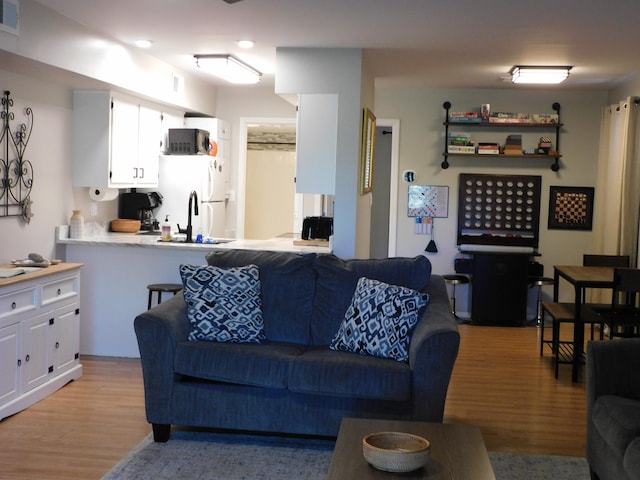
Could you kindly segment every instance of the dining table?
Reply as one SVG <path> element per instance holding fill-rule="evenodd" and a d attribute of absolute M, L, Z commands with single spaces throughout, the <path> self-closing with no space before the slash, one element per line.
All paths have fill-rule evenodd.
<path fill-rule="evenodd" d="M 554 285 L 553 298 L 554 302 L 558 302 L 560 290 L 560 280 L 563 279 L 573 286 L 575 307 L 574 314 L 575 316 L 573 338 L 572 381 L 576 382 L 578 379 L 580 366 L 584 363 L 584 324 L 581 320 L 583 300 L 587 289 L 604 288 L 614 288 L 614 267 L 602 266 L 586 266 L 556 265 L 554 268 Z"/>

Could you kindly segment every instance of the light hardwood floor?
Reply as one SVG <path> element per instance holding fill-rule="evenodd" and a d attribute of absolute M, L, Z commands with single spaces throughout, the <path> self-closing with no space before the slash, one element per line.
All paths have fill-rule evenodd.
<path fill-rule="evenodd" d="M 561 366 L 559 379 L 555 380 L 549 350 L 542 359 L 539 355 L 539 329 L 534 327 L 516 328 L 460 325 L 461 347 L 450 387 L 445 414 L 445 422 L 473 424 L 480 426 L 488 450 L 580 456 L 585 456 L 585 391 L 584 380 L 572 385 L 569 366 Z M 30 408 L 0 422 L 0 479 L 7 480 L 98 480 L 151 431 L 145 419 L 143 387 L 139 360 L 84 356 L 81 360 L 84 366 L 84 376 Z"/>

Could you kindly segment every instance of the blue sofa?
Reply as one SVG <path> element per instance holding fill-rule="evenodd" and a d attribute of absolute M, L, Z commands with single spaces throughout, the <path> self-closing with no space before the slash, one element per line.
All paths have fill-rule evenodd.
<path fill-rule="evenodd" d="M 590 342 L 587 349 L 587 456 L 592 478 L 602 480 L 640 480 L 640 338 Z"/>
<path fill-rule="evenodd" d="M 240 250 L 214 252 L 206 257 L 209 265 L 225 268 L 258 265 L 266 341 L 261 343 L 232 343 L 188 340 L 190 326 L 183 294 L 179 294 L 137 317 L 134 323 L 142 361 L 147 419 L 153 426 L 154 441 L 168 441 L 172 425 L 324 436 L 336 436 L 343 417 L 355 417 L 442 422 L 447 391 L 459 346 L 457 323 L 451 312 L 445 284 L 441 276 L 431 275 L 431 264 L 425 257 L 360 260 L 343 260 L 333 255 L 301 254 Z M 430 303 L 412 333 L 407 362 L 335 350 L 328 348 L 344 317 L 360 276 L 425 292 L 430 295 Z"/>

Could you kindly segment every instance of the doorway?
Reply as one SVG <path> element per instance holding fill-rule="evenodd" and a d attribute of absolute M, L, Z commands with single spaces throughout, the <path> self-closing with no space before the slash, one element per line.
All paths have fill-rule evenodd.
<path fill-rule="evenodd" d="M 272 238 L 293 232 L 295 227 L 298 209 L 295 191 L 296 120 L 277 118 L 241 118 L 240 123 L 240 149 L 238 174 L 237 237 L 248 239 L 265 239 Z"/>
<path fill-rule="evenodd" d="M 370 258 L 394 257 L 396 254 L 398 184 L 399 144 L 399 120 L 378 119 L 376 123 L 376 133 L 374 169 L 374 186 L 372 194 L 370 235 Z"/>

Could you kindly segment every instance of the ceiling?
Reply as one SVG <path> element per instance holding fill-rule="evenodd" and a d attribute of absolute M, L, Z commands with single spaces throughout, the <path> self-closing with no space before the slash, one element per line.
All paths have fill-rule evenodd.
<path fill-rule="evenodd" d="M 36 0 L 42 4 L 78 22 L 129 45 L 140 38 L 153 41 L 147 53 L 188 72 L 203 76 L 216 85 L 220 82 L 198 71 L 192 55 L 198 53 L 232 53 L 264 72 L 262 84 L 273 85 L 276 46 L 333 48 L 340 47 L 363 48 L 367 65 L 378 86 L 405 86 L 463 88 L 516 88 L 504 79 L 513 65 L 573 65 L 571 76 L 563 84 L 551 88 L 581 88 L 610 89 L 640 70 L 640 27 L 640 2 L 636 0 L 345 0 L 245 0 L 232 4 L 219 0 Z M 240 39 L 252 39 L 257 43 L 252 50 L 243 50 L 235 44 Z"/>

